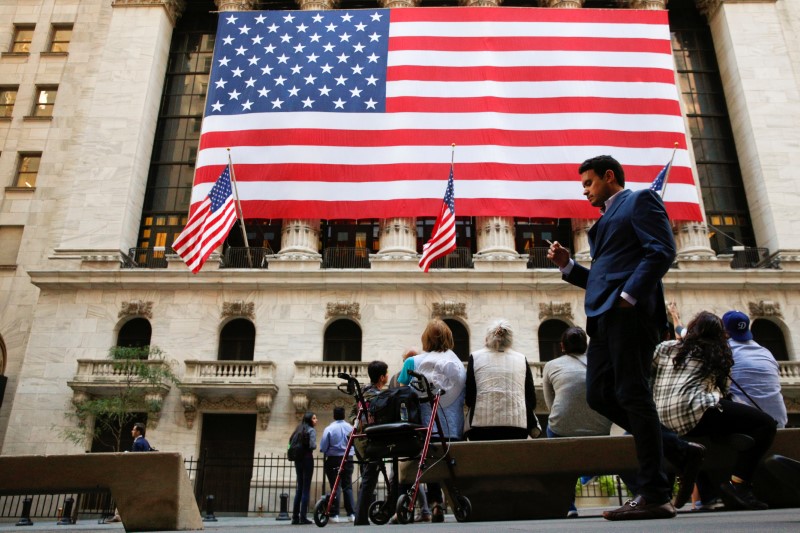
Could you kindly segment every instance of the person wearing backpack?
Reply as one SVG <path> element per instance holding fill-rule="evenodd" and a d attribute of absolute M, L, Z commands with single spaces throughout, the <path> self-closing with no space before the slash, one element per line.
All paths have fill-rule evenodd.
<path fill-rule="evenodd" d="M 309 411 L 305 415 L 294 431 L 289 441 L 289 448 L 286 456 L 295 463 L 296 479 L 296 491 L 293 505 L 292 524 L 296 525 L 313 523 L 307 516 L 311 485 L 314 468 L 313 450 L 316 449 L 316 432 L 314 428 L 317 422 L 317 418 L 315 414 Z"/>

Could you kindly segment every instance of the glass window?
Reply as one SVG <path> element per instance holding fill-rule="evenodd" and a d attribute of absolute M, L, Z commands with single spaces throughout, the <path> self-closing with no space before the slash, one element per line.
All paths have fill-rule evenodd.
<path fill-rule="evenodd" d="M 15 25 L 13 37 L 10 52 L 15 53 L 30 53 L 30 47 L 34 33 L 35 25 Z"/>
<path fill-rule="evenodd" d="M 73 25 L 53 25 L 49 49 L 50 52 L 59 53 L 64 53 L 68 52 L 70 42 L 72 34 Z"/>
<path fill-rule="evenodd" d="M 251 321 L 241 318 L 232 320 L 223 327 L 220 334 L 218 354 L 218 360 L 252 361 L 254 358 L 255 334 L 255 327 Z"/>
<path fill-rule="evenodd" d="M 749 216 L 749 207 L 745 193 L 736 149 L 710 30 L 704 17 L 700 15 L 693 0 L 671 0 L 669 4 L 669 18 L 672 35 L 673 54 L 676 59 L 678 81 L 687 115 L 690 135 L 698 170 L 704 206 L 710 227 L 710 246 L 719 253 L 732 245 L 756 246 Z"/>
<path fill-rule="evenodd" d="M 20 187 L 27 187 L 32 188 L 36 186 L 36 181 L 41 159 L 41 153 L 36 154 L 20 154 L 16 181 L 15 182 L 15 186 Z"/>
<path fill-rule="evenodd" d="M 213 0 L 198 0 L 187 3 L 184 13 L 178 20 L 173 35 L 156 131 L 138 244 L 142 248 L 154 246 L 156 235 L 167 235 L 167 246 L 171 244 L 183 227 L 190 204 L 195 162 L 215 36 L 216 16 L 208 14 L 217 9 Z M 177 219 L 183 221 L 178 225 L 171 224 Z"/>
<path fill-rule="evenodd" d="M 11 117 L 13 109 L 17 97 L 18 87 L 0 87 L 0 117 Z"/>
<path fill-rule="evenodd" d="M 561 355 L 560 343 L 562 334 L 570 327 L 568 323 L 557 319 L 548 319 L 541 323 L 538 331 L 539 359 L 542 362 L 553 360 Z"/>
<path fill-rule="evenodd" d="M 117 346 L 124 347 L 134 347 L 138 348 L 142 347 L 149 346 L 151 341 L 152 329 L 148 320 L 144 318 L 133 318 L 124 324 L 119 330 L 117 342 Z"/>
<path fill-rule="evenodd" d="M 323 358 L 324 361 L 361 361 L 362 339 L 362 335 L 361 328 L 353 321 L 346 319 L 340 319 L 331 323 L 326 330 L 324 335 Z"/>
<path fill-rule="evenodd" d="M 57 86 L 49 86 L 47 87 L 38 87 L 32 115 L 38 117 L 52 117 L 57 93 Z"/>

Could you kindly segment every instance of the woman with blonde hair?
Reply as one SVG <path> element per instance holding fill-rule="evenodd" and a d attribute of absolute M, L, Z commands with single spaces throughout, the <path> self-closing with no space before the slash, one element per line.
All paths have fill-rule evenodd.
<path fill-rule="evenodd" d="M 439 388 L 447 392 L 440 399 L 438 415 L 441 426 L 437 428 L 447 440 L 461 440 L 464 423 L 464 391 L 466 375 L 463 363 L 453 351 L 454 343 L 452 332 L 445 322 L 439 319 L 432 319 L 428 324 L 421 337 L 423 352 L 409 358 L 405 361 L 398 380 L 399 384 L 408 385 L 412 380 L 408 372 L 413 371 L 424 375 L 434 388 Z M 443 498 L 439 484 L 428 483 L 428 500 L 432 505 L 432 521 L 437 522 L 444 522 L 444 516 L 442 506 Z M 431 415 L 430 405 L 422 402 L 420 410 L 423 424 L 429 423 Z"/>
<path fill-rule="evenodd" d="M 506 319 L 498 319 L 491 323 L 486 332 L 484 348 L 470 355 L 467 370 L 465 403 L 469 409 L 467 439 L 476 441 L 484 440 L 526 439 L 529 434 L 537 432 L 538 422 L 535 416 L 536 398 L 532 374 L 525 356 L 511 349 L 513 342 L 513 330 L 511 324 Z"/>

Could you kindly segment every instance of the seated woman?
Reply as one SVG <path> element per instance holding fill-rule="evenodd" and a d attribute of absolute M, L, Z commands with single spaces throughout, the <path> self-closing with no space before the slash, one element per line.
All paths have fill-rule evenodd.
<path fill-rule="evenodd" d="M 464 391 L 466 374 L 463 363 L 452 350 L 454 343 L 452 331 L 442 320 L 433 319 L 428 324 L 421 337 L 423 352 L 406 359 L 398 379 L 400 385 L 408 385 L 412 379 L 408 372 L 413 371 L 424 375 L 434 387 L 443 389 L 447 392 L 440 399 L 438 414 L 441 426 L 437 428 L 447 440 L 461 440 L 464 423 Z M 433 483 L 428 483 L 428 500 L 432 507 L 432 522 L 444 522 L 444 517 L 442 505 L 443 497 L 440 486 Z M 430 404 L 426 402 L 421 404 L 420 409 L 423 424 L 428 424 L 431 416 Z"/>
<path fill-rule="evenodd" d="M 526 439 L 531 431 L 539 427 L 535 417 L 536 399 L 532 373 L 524 355 L 511 349 L 513 342 L 513 329 L 506 319 L 495 320 L 488 328 L 485 337 L 485 348 L 470 355 L 467 369 L 465 402 L 469 410 L 467 439 L 477 441 L 515 439 Z"/>
<path fill-rule="evenodd" d="M 682 436 L 692 437 L 743 434 L 750 436 L 755 443 L 750 448 L 737 452 L 737 459 L 729 482 L 723 483 L 720 487 L 726 506 L 752 510 L 764 510 L 768 506 L 756 498 L 750 487 L 757 465 L 772 443 L 776 432 L 776 422 L 768 415 L 755 408 L 726 399 L 730 382 L 729 373 L 734 362 L 721 319 L 712 313 L 703 311 L 689 322 L 685 336 L 682 340 L 664 342 L 656 348 L 653 361 L 653 394 L 659 416 L 663 424 Z M 700 487 L 703 503 L 714 498 L 709 487 Z"/>

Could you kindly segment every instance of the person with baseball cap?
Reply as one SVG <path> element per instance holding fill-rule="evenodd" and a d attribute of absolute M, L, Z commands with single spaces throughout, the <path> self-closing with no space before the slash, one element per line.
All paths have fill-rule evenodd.
<path fill-rule="evenodd" d="M 729 345 L 732 351 L 734 362 L 731 372 L 732 383 L 731 392 L 734 400 L 760 409 L 776 420 L 779 428 L 784 428 L 788 420 L 786 406 L 781 393 L 779 366 L 771 352 L 754 341 L 750 326 L 750 320 L 747 314 L 732 309 L 723 315 L 723 323 L 729 338 Z"/>

